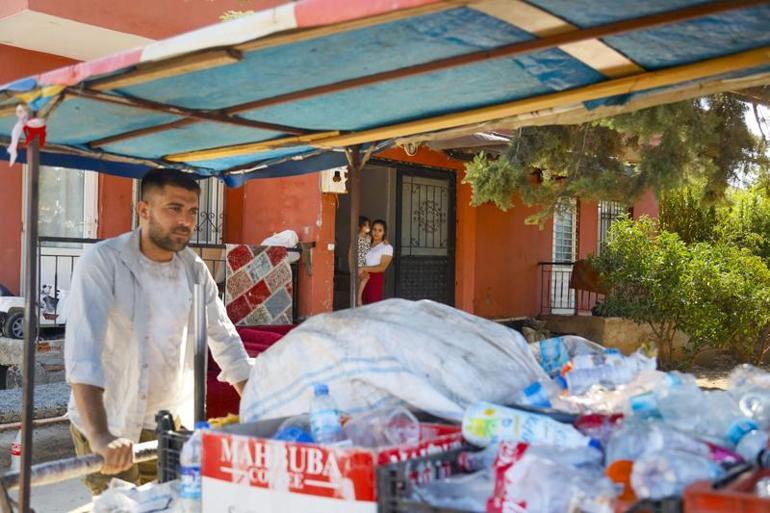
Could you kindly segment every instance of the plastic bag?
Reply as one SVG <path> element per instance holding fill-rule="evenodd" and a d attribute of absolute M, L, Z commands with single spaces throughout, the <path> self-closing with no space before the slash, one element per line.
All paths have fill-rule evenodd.
<path fill-rule="evenodd" d="M 297 246 L 299 242 L 299 238 L 296 232 L 292 230 L 285 230 L 281 232 L 276 233 L 262 241 L 260 245 L 263 246 L 275 246 L 280 247 L 293 248 Z M 297 252 L 289 252 L 288 259 L 290 264 L 296 262 L 300 259 L 300 254 Z"/>
<path fill-rule="evenodd" d="M 241 421 L 247 422 L 270 418 L 298 415 L 309 410 L 315 383 L 327 383 L 333 391 L 338 407 L 351 415 L 359 415 L 378 409 L 391 409 L 405 402 L 411 409 L 425 411 L 442 418 L 461 421 L 466 406 L 479 401 L 504 403 L 532 382 L 547 379 L 521 334 L 499 324 L 432 301 L 413 302 L 401 299 L 392 299 L 359 308 L 314 316 L 295 329 L 256 360 L 241 403 Z"/>

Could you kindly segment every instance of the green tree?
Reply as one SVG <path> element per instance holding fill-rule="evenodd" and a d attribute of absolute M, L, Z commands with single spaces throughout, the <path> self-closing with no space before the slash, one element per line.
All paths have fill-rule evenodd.
<path fill-rule="evenodd" d="M 661 230 L 677 233 L 686 244 L 714 241 L 718 236 L 719 223 L 723 213 L 721 208 L 714 204 L 709 204 L 703 200 L 703 192 L 696 187 L 690 186 L 666 192 L 659 197 L 659 221 Z"/>
<path fill-rule="evenodd" d="M 669 191 L 695 180 L 703 182 L 703 198 L 712 204 L 722 198 L 731 181 L 748 173 L 765 173 L 768 168 L 764 142 L 752 134 L 745 123 L 746 104 L 728 94 L 660 106 L 578 125 L 526 127 L 515 133 L 506 154 L 494 159 L 482 153 L 466 166 L 465 182 L 471 185 L 473 206 L 489 202 L 504 210 L 511 207 L 514 193 L 520 194 L 527 205 L 540 205 L 540 211 L 528 219 L 529 223 L 543 223 L 553 212 L 562 198 L 581 198 L 591 200 L 612 200 L 631 205 L 646 190 Z"/>
<path fill-rule="evenodd" d="M 770 266 L 770 196 L 764 187 L 755 187 L 751 189 L 734 191 L 731 195 L 731 203 L 722 210 L 716 233 L 720 240 L 734 244 L 762 258 Z"/>

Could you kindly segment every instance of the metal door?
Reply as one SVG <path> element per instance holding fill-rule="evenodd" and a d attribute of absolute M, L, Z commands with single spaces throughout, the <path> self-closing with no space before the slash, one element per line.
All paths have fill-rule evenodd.
<path fill-rule="evenodd" d="M 455 176 L 454 172 L 402 167 L 398 170 L 397 191 L 396 274 L 395 293 L 397 297 L 414 300 L 429 299 L 454 306 L 455 284 L 454 274 L 455 234 Z"/>

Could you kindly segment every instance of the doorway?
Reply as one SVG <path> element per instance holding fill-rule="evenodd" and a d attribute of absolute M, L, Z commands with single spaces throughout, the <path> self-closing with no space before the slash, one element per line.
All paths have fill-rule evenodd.
<path fill-rule="evenodd" d="M 384 219 L 388 226 L 387 238 L 395 250 L 394 260 L 385 276 L 385 298 L 397 297 L 414 300 L 429 299 L 450 305 L 454 305 L 455 281 L 454 277 L 455 257 L 455 223 L 456 185 L 454 172 L 399 165 L 383 161 L 374 161 L 364 167 L 361 173 L 361 192 L 360 213 L 371 220 Z M 350 221 L 348 194 L 339 195 L 336 219 L 334 310 L 348 308 L 350 277 L 348 270 L 349 233 Z"/>

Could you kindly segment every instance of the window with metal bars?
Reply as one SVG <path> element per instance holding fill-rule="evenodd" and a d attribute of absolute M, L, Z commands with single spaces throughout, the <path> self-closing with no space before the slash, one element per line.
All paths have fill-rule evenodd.
<path fill-rule="evenodd" d="M 629 214 L 629 208 L 625 205 L 619 202 L 613 201 L 600 201 L 598 205 L 599 230 L 598 237 L 598 246 L 597 250 L 600 251 L 604 241 L 605 241 L 610 228 L 613 223 L 625 215 Z"/>

